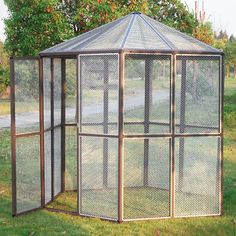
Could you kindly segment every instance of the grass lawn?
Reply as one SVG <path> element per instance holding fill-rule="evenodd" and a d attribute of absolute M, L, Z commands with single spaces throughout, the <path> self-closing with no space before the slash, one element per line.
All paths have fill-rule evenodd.
<path fill-rule="evenodd" d="M 215 235 L 236 236 L 236 223 L 233 222 L 236 220 L 236 132 L 236 80 L 231 79 L 227 79 L 225 87 L 225 129 L 224 152 L 224 197 L 223 201 L 224 215 L 221 217 L 203 217 L 180 219 L 175 219 L 148 221 L 132 222 L 120 224 L 113 223 L 97 219 L 88 218 L 84 218 L 77 216 L 73 216 L 61 213 L 55 213 L 44 210 L 40 210 L 29 214 L 14 218 L 11 215 L 11 189 L 10 142 L 9 131 L 0 131 L 0 235 L 8 236 L 21 235 L 122 235 L 126 236 L 131 235 L 152 235 L 156 236 L 161 235 L 197 235 L 201 236 L 208 235 Z M 75 208 L 74 201 L 69 207 Z M 68 198 L 69 200 L 73 198 L 73 193 Z"/>

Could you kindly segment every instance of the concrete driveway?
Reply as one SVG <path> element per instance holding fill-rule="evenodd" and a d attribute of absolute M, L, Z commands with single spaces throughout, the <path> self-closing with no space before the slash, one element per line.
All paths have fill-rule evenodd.
<path fill-rule="evenodd" d="M 17 115 L 17 127 L 19 128 L 23 128 L 28 127 L 37 123 L 39 115 L 37 112 L 29 112 L 25 113 L 21 113 Z M 126 110 L 135 108 L 136 107 L 144 105 L 144 96 L 143 92 L 139 91 L 136 91 L 136 94 L 131 96 L 127 98 L 125 96 L 124 106 Z M 159 90 L 154 90 L 152 100 L 153 98 L 153 103 L 161 103 L 168 100 L 169 98 L 169 90 L 165 90 L 157 91 Z M 94 115 L 100 113 L 103 109 L 103 104 L 97 104 L 91 105 L 83 108 L 83 115 L 85 116 L 90 115 Z M 10 128 L 10 125 L 11 119 L 10 115 L 6 115 L 4 116 L 0 116 L 0 129 Z M 66 119 L 71 121 L 75 121 L 75 117 L 76 109 L 74 108 L 67 108 Z M 109 112 L 116 112 L 117 110 L 118 105 L 118 101 L 111 101 L 109 107 Z M 139 95 L 142 94 L 141 96 Z"/>

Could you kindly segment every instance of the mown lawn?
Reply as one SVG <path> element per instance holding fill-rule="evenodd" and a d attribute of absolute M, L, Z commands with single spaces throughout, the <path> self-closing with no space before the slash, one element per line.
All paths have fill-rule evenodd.
<path fill-rule="evenodd" d="M 223 201 L 224 215 L 221 217 L 203 217 L 180 219 L 146 221 L 134 222 L 119 224 L 109 222 L 97 219 L 84 218 L 60 213 L 54 213 L 44 210 L 40 210 L 29 214 L 14 218 L 11 215 L 11 179 L 10 156 L 10 144 L 9 131 L 1 131 L 0 134 L 0 235 L 78 235 L 156 235 L 197 235 L 201 236 L 208 235 L 215 235 L 236 236 L 236 209 L 236 80 L 226 79 L 225 104 L 225 129 L 224 152 L 224 197 Z"/>

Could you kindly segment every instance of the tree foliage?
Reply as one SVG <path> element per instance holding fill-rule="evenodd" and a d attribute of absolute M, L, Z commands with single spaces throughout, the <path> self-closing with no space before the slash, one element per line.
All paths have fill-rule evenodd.
<path fill-rule="evenodd" d="M 171 27 L 173 27 L 179 30 L 188 34 L 192 34 L 194 29 L 198 25 L 198 21 L 195 18 L 193 13 L 189 12 L 189 11 L 185 5 L 179 0 L 150 0 L 148 6 L 149 12 L 148 14 L 152 17 L 153 17 L 157 20 Z"/>
<path fill-rule="evenodd" d="M 212 45 L 214 44 L 214 34 L 211 23 L 209 22 L 205 22 L 207 23 L 201 23 L 194 29 L 193 36 L 203 42 L 207 44 Z"/>
<path fill-rule="evenodd" d="M 5 91 L 10 82 L 9 77 L 9 61 L 8 56 L 5 50 L 4 49 L 3 44 L 4 43 L 0 42 L 0 74 L 0 94 Z"/>
<path fill-rule="evenodd" d="M 225 48 L 225 54 L 226 70 L 226 74 L 228 78 L 230 75 L 231 70 L 233 70 L 234 78 L 236 78 L 236 41 L 228 41 Z"/>
<path fill-rule="evenodd" d="M 10 16 L 8 19 L 5 19 L 5 29 L 7 38 L 6 39 L 5 46 L 10 55 L 37 55 L 39 51 L 40 51 L 55 44 L 60 42 L 64 39 L 68 38 L 72 36 L 72 31 L 69 26 L 62 12 L 59 11 L 58 6 L 58 0 L 15 0 L 13 1 L 9 0 L 5 0 L 9 10 Z"/>
<path fill-rule="evenodd" d="M 90 30 L 108 22 L 112 21 L 133 11 L 139 11 L 145 13 L 166 24 L 187 33 L 191 34 L 197 23 L 192 13 L 189 12 L 184 4 L 179 0 L 141 0 L 121 0 L 117 1 L 113 0 L 29 0 L 4 0 L 9 9 L 10 17 L 5 20 L 7 38 L 5 45 L 10 55 L 35 55 L 40 51 L 64 40 Z"/>
<path fill-rule="evenodd" d="M 85 0 L 81 1 L 77 0 L 60 0 L 59 7 L 66 17 L 69 23 L 73 29 L 75 35 L 77 35 L 90 30 L 104 24 L 114 20 L 129 13 L 133 11 L 140 11 L 146 13 L 148 5 L 148 1 L 134 0 L 129 1 L 125 0 L 116 1 L 114 0 Z"/>

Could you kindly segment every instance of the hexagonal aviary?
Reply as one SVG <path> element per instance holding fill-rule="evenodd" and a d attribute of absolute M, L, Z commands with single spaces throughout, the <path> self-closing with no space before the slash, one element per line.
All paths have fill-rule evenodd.
<path fill-rule="evenodd" d="M 223 56 L 222 52 L 191 37 L 164 25 L 143 14 L 136 12 L 45 50 L 37 57 L 11 58 L 12 120 L 13 216 L 40 208 L 45 208 L 51 211 L 60 211 L 85 216 L 96 217 L 120 222 L 134 220 L 215 215 L 222 215 L 222 160 Z M 21 113 L 23 105 L 28 111 Z"/>

